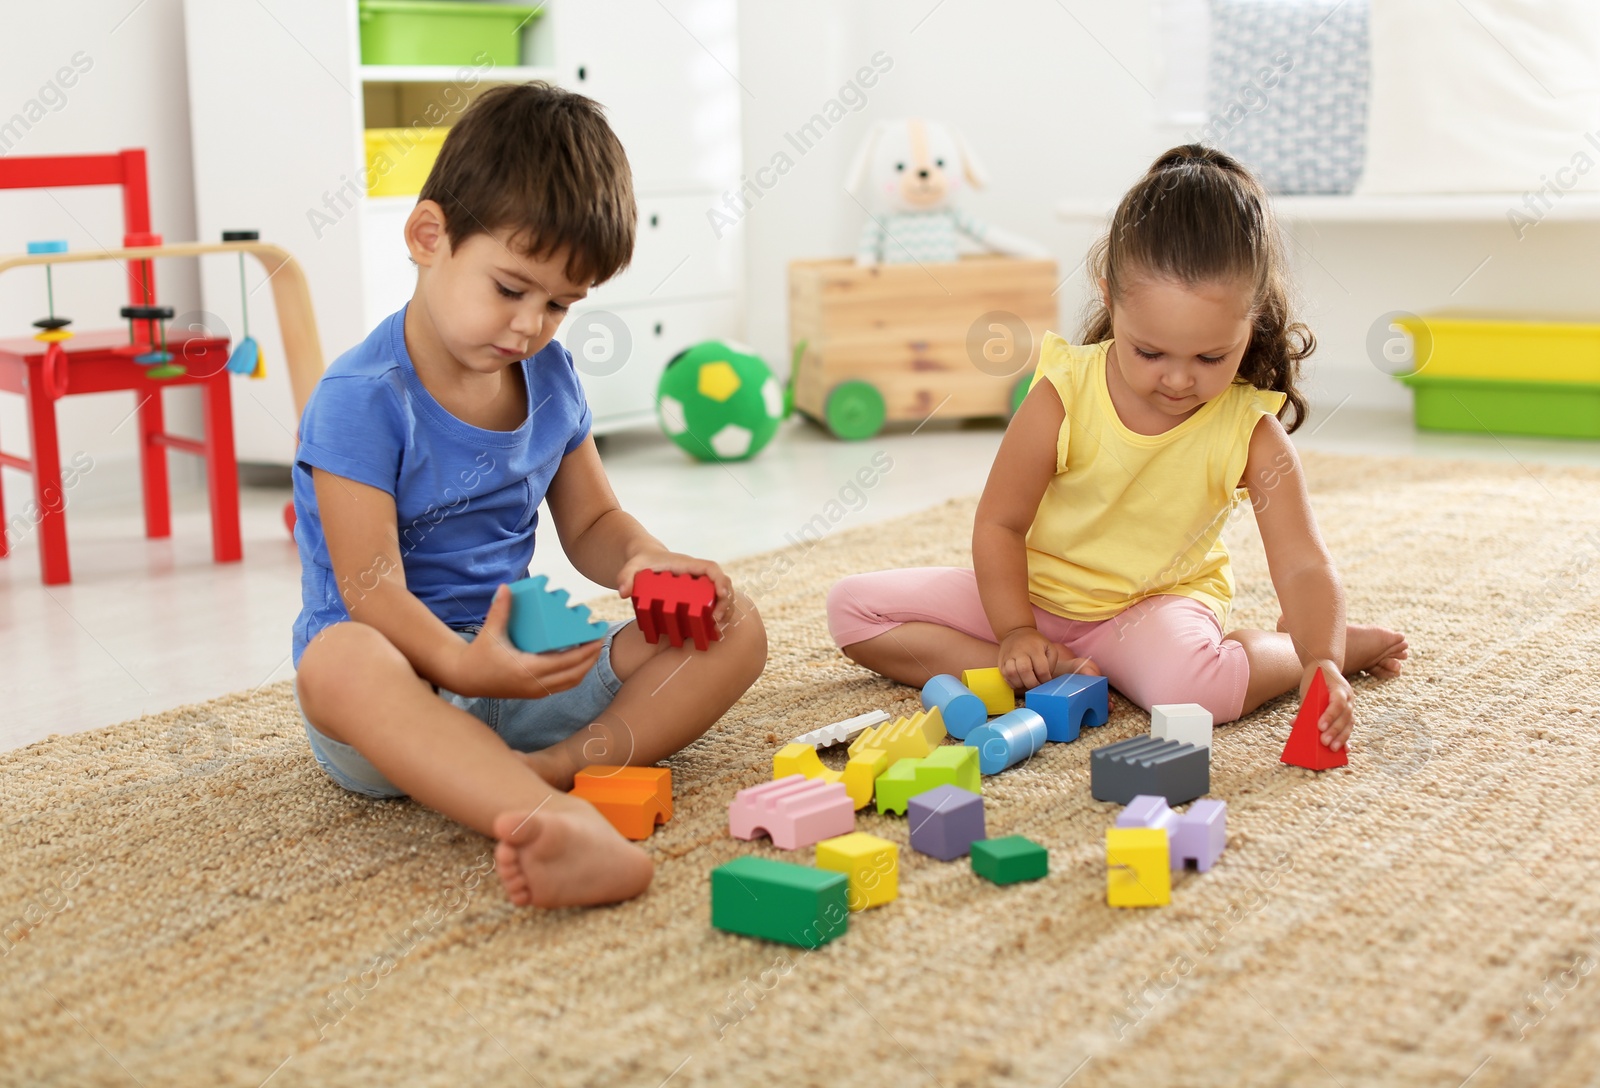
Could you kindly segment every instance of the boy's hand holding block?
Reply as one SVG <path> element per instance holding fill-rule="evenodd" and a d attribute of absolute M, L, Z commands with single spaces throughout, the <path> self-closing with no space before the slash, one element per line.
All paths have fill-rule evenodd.
<path fill-rule="evenodd" d="M 664 633 L 674 648 L 681 646 L 691 640 L 697 649 L 705 650 L 721 637 L 713 619 L 716 591 L 712 580 L 704 576 L 645 570 L 634 576 L 632 599 L 639 627 L 647 642 L 655 645 Z"/>

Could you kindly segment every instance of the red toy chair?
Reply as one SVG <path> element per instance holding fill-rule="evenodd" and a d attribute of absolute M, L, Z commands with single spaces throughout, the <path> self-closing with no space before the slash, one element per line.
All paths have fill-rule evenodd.
<path fill-rule="evenodd" d="M 205 457 L 212 520 L 214 561 L 229 562 L 241 559 L 238 484 L 233 438 L 226 337 L 174 335 L 167 348 L 184 361 L 186 374 L 153 380 L 128 356 L 128 337 L 120 331 L 86 333 L 68 341 L 45 344 L 32 339 L 0 340 L 0 389 L 26 396 L 32 435 L 32 460 L 0 452 L 0 464 L 32 473 L 40 534 L 43 582 L 50 585 L 71 581 L 54 400 L 69 394 L 131 390 L 137 415 L 146 533 L 151 539 L 171 536 L 170 495 L 165 452 L 171 448 Z M 161 238 L 151 233 L 145 151 L 126 150 L 110 155 L 0 158 L 0 189 L 118 184 L 123 190 L 124 247 L 160 246 Z M 162 391 L 173 385 L 201 385 L 204 389 L 204 438 L 198 441 L 165 433 Z M 127 262 L 131 306 L 155 305 L 154 265 L 149 259 Z M 0 539 L 0 556 L 8 553 L 9 541 Z M 4 519 L 3 495 L 0 491 L 0 522 Z"/>

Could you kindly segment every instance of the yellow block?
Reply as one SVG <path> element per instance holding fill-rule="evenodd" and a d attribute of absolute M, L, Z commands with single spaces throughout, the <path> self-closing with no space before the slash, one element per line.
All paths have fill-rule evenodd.
<path fill-rule="evenodd" d="M 962 675 L 962 683 L 983 701 L 990 716 L 1008 713 L 1016 708 L 1016 695 L 1010 684 L 1003 678 L 1000 668 L 992 668 L 965 670 Z"/>
<path fill-rule="evenodd" d="M 909 718 L 903 717 L 894 722 L 865 730 L 852 741 L 848 749 L 851 756 L 869 749 L 880 749 L 888 753 L 891 764 L 903 758 L 914 757 L 925 757 L 947 737 L 940 708 L 935 707 L 930 710 L 917 712 Z"/>
<path fill-rule="evenodd" d="M 1163 828 L 1109 828 L 1106 833 L 1107 887 L 1107 905 L 1127 907 L 1165 905 L 1170 902 L 1171 879 L 1168 834 Z"/>
<path fill-rule="evenodd" d="M 820 779 L 831 783 L 840 782 L 843 773 L 829 769 L 821 762 L 815 746 L 801 743 L 790 743 L 776 753 L 773 762 L 773 779 L 777 780 L 795 774 L 800 774 L 809 779 Z"/>
<path fill-rule="evenodd" d="M 862 832 L 854 832 L 819 842 L 816 847 L 816 868 L 848 875 L 848 906 L 850 911 L 857 911 L 884 904 L 897 898 L 898 846 L 893 842 Z"/>
<path fill-rule="evenodd" d="M 892 762 L 888 753 L 881 749 L 868 748 L 852 752 L 843 772 L 843 782 L 855 808 L 860 809 L 871 803 L 877 779 L 888 769 Z"/>

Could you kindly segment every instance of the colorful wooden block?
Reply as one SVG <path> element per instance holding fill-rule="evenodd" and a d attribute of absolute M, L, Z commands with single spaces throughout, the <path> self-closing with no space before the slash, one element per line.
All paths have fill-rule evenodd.
<path fill-rule="evenodd" d="M 1197 801 L 1179 817 L 1169 832 L 1172 868 L 1176 870 L 1190 865 L 1202 872 L 1209 871 L 1226 847 L 1226 803 L 1220 800 L 1202 799 Z"/>
<path fill-rule="evenodd" d="M 821 761 L 815 747 L 808 744 L 790 743 L 775 753 L 773 761 L 773 781 L 797 774 L 809 779 L 819 779 L 826 782 L 839 782 L 842 778 L 842 772 L 829 769 Z"/>
<path fill-rule="evenodd" d="M 626 838 L 637 841 L 648 838 L 656 826 L 670 820 L 673 810 L 670 768 L 591 765 L 576 774 L 571 794 L 589 802 Z"/>
<path fill-rule="evenodd" d="M 1016 707 L 1015 692 L 998 667 L 981 669 L 971 669 L 963 672 L 960 682 L 983 702 L 989 716 L 1007 713 Z"/>
<path fill-rule="evenodd" d="M 1160 796 L 1170 805 L 1184 804 L 1209 790 L 1209 749 L 1174 741 L 1160 740 L 1147 736 L 1139 736 L 1096 749 L 1090 754 L 1091 794 L 1097 800 L 1126 804 L 1141 794 Z"/>
<path fill-rule="evenodd" d="M 964 745 L 941 745 L 926 757 L 902 759 L 893 764 L 876 782 L 877 811 L 881 814 L 888 812 L 903 813 L 911 797 L 941 785 L 954 785 L 974 793 L 981 793 L 981 775 L 978 764 L 978 750 Z"/>
<path fill-rule="evenodd" d="M 983 800 L 981 796 L 953 785 L 943 785 L 911 797 L 907 809 L 911 846 L 920 852 L 945 860 L 950 860 L 970 853 L 971 843 L 986 838 Z"/>
<path fill-rule="evenodd" d="M 588 607 L 569 604 L 569 594 L 564 590 L 549 590 L 545 574 L 511 583 L 511 613 L 507 632 L 516 648 L 528 653 L 542 653 L 565 649 L 606 637 L 609 629 L 608 623 L 590 620 Z"/>
<path fill-rule="evenodd" d="M 1158 828 L 1111 828 L 1106 831 L 1107 904 L 1114 907 L 1129 907 L 1163 905 L 1170 902 L 1171 883 L 1168 836 L 1165 830 Z"/>
<path fill-rule="evenodd" d="M 874 710 L 809 732 L 795 738 L 793 742 L 813 745 L 818 748 L 825 747 L 848 741 L 867 728 L 889 721 L 891 717 L 886 711 Z"/>
<path fill-rule="evenodd" d="M 764 832 L 779 849 L 793 850 L 855 830 L 855 808 L 843 784 L 793 776 L 738 791 L 729 808 L 729 830 L 734 837 L 749 840 Z"/>
<path fill-rule="evenodd" d="M 860 831 L 821 841 L 816 846 L 816 868 L 847 874 L 848 882 L 848 905 L 850 911 L 858 911 L 887 903 L 898 897 L 898 844 Z"/>
<path fill-rule="evenodd" d="M 1039 879 L 1048 874 L 1048 851 L 1042 846 L 1023 836 L 1013 835 L 995 839 L 986 839 L 972 842 L 970 849 L 973 872 L 997 884 L 1004 885 Z"/>
<path fill-rule="evenodd" d="M 1132 798 L 1116 819 L 1115 826 L 1119 828 L 1157 828 L 1167 832 L 1170 838 L 1177 816 L 1163 797 L 1151 795 L 1139 795 Z"/>
<path fill-rule="evenodd" d="M 1043 717 L 1033 710 L 1024 707 L 1010 711 L 969 732 L 964 743 L 972 748 L 978 756 L 981 773 L 985 775 L 996 774 L 1030 757 L 1042 748 L 1047 738 L 1047 726 Z"/>
<path fill-rule="evenodd" d="M 1104 726 L 1109 718 L 1109 685 L 1106 677 L 1068 674 L 1040 684 L 1026 693 L 1024 701 L 1027 708 L 1036 712 L 1045 720 L 1050 742 L 1070 742 L 1077 739 L 1082 728 Z"/>
<path fill-rule="evenodd" d="M 1329 695 L 1322 669 L 1316 671 L 1303 703 L 1293 723 L 1290 735 L 1280 758 L 1281 762 L 1316 771 L 1348 765 L 1348 752 L 1345 748 L 1335 751 L 1323 744 L 1318 723 L 1329 706 Z"/>
<path fill-rule="evenodd" d="M 903 717 L 892 723 L 865 730 L 850 743 L 848 753 L 853 756 L 866 749 L 877 748 L 887 752 L 892 763 L 900 759 L 925 756 L 942 743 L 947 735 L 939 708 L 926 711 L 919 711 L 908 718 Z"/>
<path fill-rule="evenodd" d="M 921 691 L 922 707 L 929 710 L 937 708 L 941 711 L 945 727 L 950 736 L 963 741 L 972 729 L 983 724 L 987 717 L 987 709 L 982 700 L 952 675 L 941 674 L 930 678 Z"/>
<path fill-rule="evenodd" d="M 711 870 L 711 923 L 723 931 L 811 948 L 820 947 L 848 930 L 849 904 L 849 879 L 845 874 L 746 855 Z"/>
<path fill-rule="evenodd" d="M 878 778 L 886 772 L 892 764 L 889 754 L 881 749 L 869 748 L 851 755 L 844 769 L 842 780 L 855 808 L 860 809 L 871 803 Z"/>
<path fill-rule="evenodd" d="M 1158 704 L 1151 707 L 1151 736 L 1160 739 L 1174 740 L 1208 748 L 1212 746 L 1213 716 L 1206 708 L 1198 704 Z"/>
<path fill-rule="evenodd" d="M 632 600 L 639 627 L 647 642 L 655 645 L 664 634 L 675 648 L 690 640 L 697 649 L 704 650 L 721 637 L 713 618 L 716 595 L 715 586 L 709 578 L 699 575 L 654 571 L 642 571 L 635 575 L 632 591 Z"/>

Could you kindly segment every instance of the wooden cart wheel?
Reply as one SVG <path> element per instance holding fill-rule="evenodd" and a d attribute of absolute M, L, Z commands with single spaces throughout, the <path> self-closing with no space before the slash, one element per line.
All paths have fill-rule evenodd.
<path fill-rule="evenodd" d="M 854 380 L 841 383 L 830 392 L 825 405 L 826 423 L 835 437 L 851 441 L 862 440 L 872 437 L 880 431 L 886 419 L 886 408 L 884 398 L 874 386 L 866 381 Z"/>

